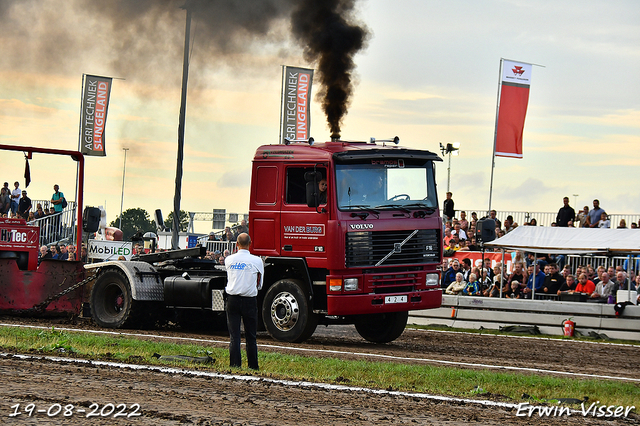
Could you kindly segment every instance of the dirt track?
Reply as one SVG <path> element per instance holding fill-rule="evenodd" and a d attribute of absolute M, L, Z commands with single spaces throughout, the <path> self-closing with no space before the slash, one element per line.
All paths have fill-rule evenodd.
<path fill-rule="evenodd" d="M 296 387 L 262 381 L 244 381 L 229 379 L 71 364 L 31 359 L 0 357 L 1 376 L 5 379 L 0 387 L 0 396 L 3 402 L 0 415 L 4 424 L 60 424 L 63 414 L 48 418 L 47 413 L 37 413 L 29 419 L 25 414 L 10 418 L 12 405 L 20 403 L 23 411 L 26 404 L 36 404 L 36 409 L 57 410 L 55 404 L 74 405 L 74 414 L 65 419 L 64 424 L 265 424 L 354 425 L 377 424 L 428 424 L 465 425 L 471 422 L 478 424 L 601 424 L 601 420 L 582 416 L 531 418 L 516 417 L 514 410 L 463 403 L 441 402 L 407 396 L 375 395 L 364 392 L 327 390 L 305 387 Z M 371 345 L 359 338 L 351 328 L 344 327 L 322 329 L 303 345 L 292 345 L 293 348 L 327 349 L 363 353 L 375 353 L 403 357 L 432 360 L 462 359 L 472 363 L 499 363 L 503 360 L 505 365 L 519 365 L 544 369 L 640 378 L 636 363 L 640 349 L 634 347 L 602 345 L 408 330 L 396 342 L 382 346 Z M 140 403 L 142 416 L 129 418 L 98 417 L 86 418 L 92 403 L 98 404 L 101 409 L 107 404 L 127 404 L 125 413 L 132 413 L 131 404 Z M 224 334 L 199 334 L 162 330 L 145 332 L 151 334 L 189 336 L 224 341 Z M 586 370 L 568 367 L 567 359 L 588 359 L 593 367 Z M 287 346 L 262 335 L 259 343 L 282 347 Z M 638 417 L 612 421 L 606 424 L 636 424 Z M 51 325 L 50 321 L 28 320 L 32 324 Z M 78 328 L 95 329 L 91 323 L 81 323 Z M 261 346 L 260 350 L 288 351 L 284 349 Z M 0 318 L 3 323 L 16 321 Z M 614 353 L 617 362 L 610 362 Z M 56 326 L 72 327 L 70 323 Z M 78 408 L 88 411 L 77 413 Z"/>

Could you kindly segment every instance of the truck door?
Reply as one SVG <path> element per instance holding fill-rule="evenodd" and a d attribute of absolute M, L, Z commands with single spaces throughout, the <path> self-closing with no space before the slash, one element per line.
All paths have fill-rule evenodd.
<path fill-rule="evenodd" d="M 250 205 L 250 233 L 252 240 L 252 248 L 254 254 L 264 256 L 279 256 L 281 245 L 280 204 L 280 168 L 276 165 L 257 165 L 254 170 L 254 174 L 252 184 L 252 191 Z"/>
<path fill-rule="evenodd" d="M 282 228 L 282 256 L 305 257 L 310 267 L 325 267 L 327 257 L 326 250 L 328 210 L 326 202 L 320 205 L 317 209 L 306 205 L 306 188 L 305 173 L 314 171 L 314 165 L 291 165 L 286 168 L 285 199 L 283 204 L 281 216 Z M 315 170 L 320 173 L 326 182 L 327 176 L 327 167 L 316 167 Z M 331 189 L 325 189 L 327 202 L 331 202 Z M 331 184 L 324 187 L 331 188 Z M 323 202 L 325 197 L 321 196 Z"/>

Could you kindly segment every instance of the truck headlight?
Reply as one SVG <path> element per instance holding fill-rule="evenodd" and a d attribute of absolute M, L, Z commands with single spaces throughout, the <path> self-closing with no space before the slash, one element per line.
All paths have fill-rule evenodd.
<path fill-rule="evenodd" d="M 358 290 L 358 279 L 356 278 L 348 278 L 344 280 L 344 290 L 347 291 L 353 291 Z"/>
<path fill-rule="evenodd" d="M 435 273 L 430 273 L 432 274 L 427 274 L 426 279 L 426 286 L 429 287 L 435 286 L 439 286 L 439 274 Z"/>

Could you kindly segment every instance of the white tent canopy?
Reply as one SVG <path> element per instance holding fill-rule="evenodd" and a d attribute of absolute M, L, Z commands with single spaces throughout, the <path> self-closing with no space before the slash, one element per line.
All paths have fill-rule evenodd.
<path fill-rule="evenodd" d="M 585 254 L 589 253 L 612 254 L 640 254 L 640 230 L 630 229 L 567 228 L 555 227 L 520 226 L 503 237 L 485 244 L 487 247 L 512 250 L 516 249 L 529 252 L 553 254 Z"/>

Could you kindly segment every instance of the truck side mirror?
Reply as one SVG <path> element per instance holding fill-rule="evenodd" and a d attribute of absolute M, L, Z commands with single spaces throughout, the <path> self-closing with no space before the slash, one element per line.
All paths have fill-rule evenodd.
<path fill-rule="evenodd" d="M 306 186 L 306 202 L 308 207 L 316 207 L 319 205 L 318 188 L 318 184 L 312 180 L 311 182 L 307 181 Z"/>
<path fill-rule="evenodd" d="M 322 178 L 322 173 L 315 171 L 310 171 L 304 173 L 304 178 L 306 182 L 306 202 L 308 207 L 316 207 L 316 209 L 319 204 L 318 189 L 318 183 Z"/>

